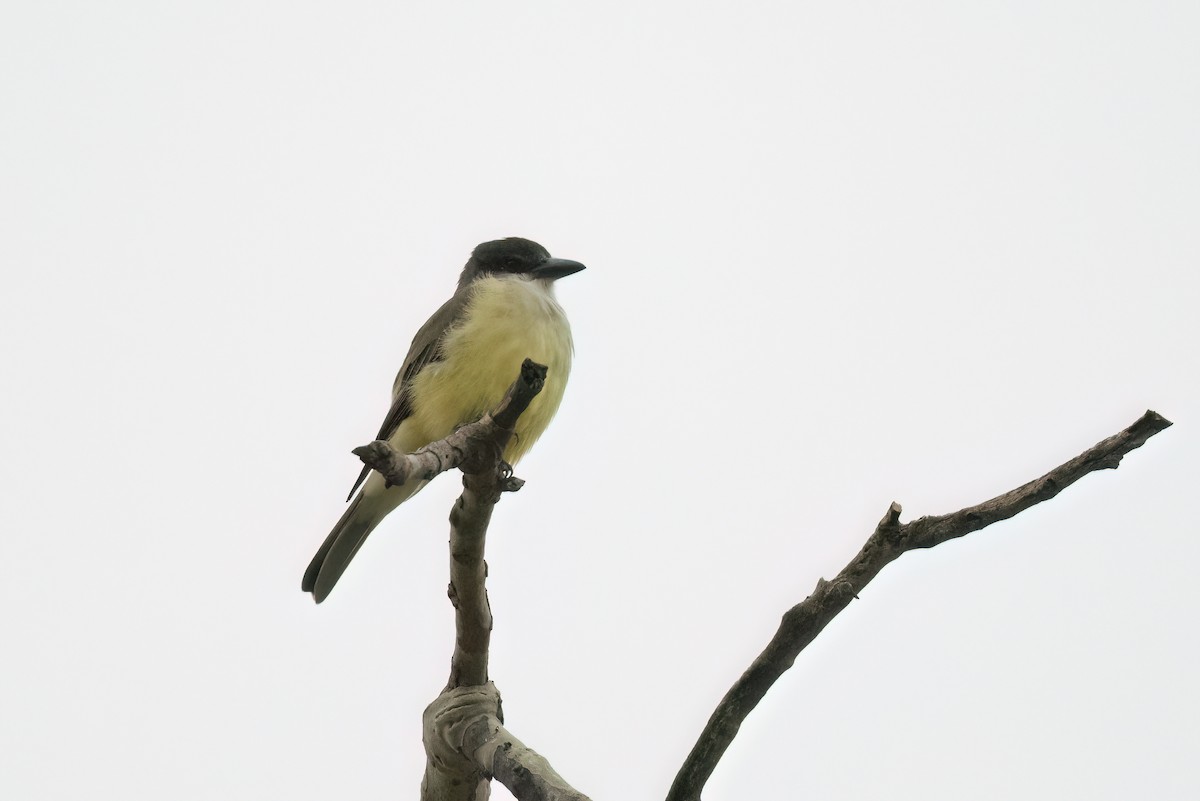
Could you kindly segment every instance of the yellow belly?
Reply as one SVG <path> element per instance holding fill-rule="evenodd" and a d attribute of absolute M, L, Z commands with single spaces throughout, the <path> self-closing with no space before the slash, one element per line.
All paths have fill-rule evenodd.
<path fill-rule="evenodd" d="M 545 386 L 520 419 L 503 458 L 514 465 L 543 433 L 561 403 L 570 369 L 573 348 L 570 329 L 563 311 L 543 283 L 512 276 L 492 276 L 476 280 L 468 308 L 458 326 L 448 334 L 441 349 L 443 360 L 429 364 L 412 380 L 413 415 L 400 426 L 391 440 L 396 447 L 411 452 L 476 419 L 496 405 L 517 376 L 523 359 L 530 358 L 549 367 Z"/>

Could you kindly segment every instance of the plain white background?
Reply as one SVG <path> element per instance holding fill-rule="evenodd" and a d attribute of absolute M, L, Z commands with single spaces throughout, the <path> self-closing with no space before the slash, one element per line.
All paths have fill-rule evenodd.
<path fill-rule="evenodd" d="M 413 799 L 423 766 L 419 714 L 444 684 L 453 640 L 444 543 L 457 477 L 442 478 L 380 527 L 328 602 L 314 607 L 298 582 L 359 468 L 349 449 L 372 439 L 412 333 L 449 293 L 471 248 L 482 240 L 522 234 L 590 267 L 558 288 L 576 330 L 576 366 L 559 419 L 517 471 L 530 483 L 499 505 L 490 535 L 493 667 L 511 729 L 594 799 L 660 799 L 715 703 L 771 635 L 782 612 L 843 566 L 894 499 L 910 518 L 976 503 L 1039 475 L 1154 408 L 1177 423 L 1123 463 L 1010 522 L 893 564 L 812 645 L 746 723 L 704 798 L 1073 799 L 1185 798 L 1200 795 L 1196 521 L 1200 233 L 1200 12 L 1187 2 L 644 3 L 10 2 L 0 13 L 0 487 L 0 644 L 0 796 L 13 799 Z"/>

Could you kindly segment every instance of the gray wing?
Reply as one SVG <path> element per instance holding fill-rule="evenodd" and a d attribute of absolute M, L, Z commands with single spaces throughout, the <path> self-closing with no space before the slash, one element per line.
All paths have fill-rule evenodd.
<path fill-rule="evenodd" d="M 442 345 L 448 332 L 458 325 L 463 315 L 470 297 L 470 287 L 459 290 L 431 316 L 415 335 L 404 363 L 394 382 L 391 406 L 376 436 L 377 440 L 388 440 L 404 420 L 412 414 L 410 392 L 412 381 L 428 364 L 443 360 Z M 364 467 L 347 497 L 348 502 L 370 473 L 370 467 Z"/>

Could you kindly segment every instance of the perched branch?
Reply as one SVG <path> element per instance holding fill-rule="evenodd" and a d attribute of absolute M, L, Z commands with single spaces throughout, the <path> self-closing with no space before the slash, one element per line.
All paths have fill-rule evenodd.
<path fill-rule="evenodd" d="M 1170 421 L 1149 410 L 1137 422 L 1039 478 L 989 501 L 946 515 L 924 517 L 908 523 L 900 523 L 901 506 L 893 502 L 857 556 L 831 581 L 820 580 L 812 594 L 784 614 L 779 628 L 768 645 L 722 699 L 681 768 L 667 796 L 667 801 L 699 801 L 702 789 L 745 719 L 775 682 L 793 664 L 797 656 L 852 599 L 888 564 L 908 550 L 931 547 L 1009 518 L 1034 505 L 1051 498 L 1091 471 L 1116 468 L 1124 455 L 1145 443 L 1150 437 L 1170 426 Z"/>
<path fill-rule="evenodd" d="M 465 474 L 463 478 L 464 489 L 451 511 L 450 562 L 450 579 L 448 595 L 455 609 L 456 636 L 449 680 L 445 689 L 450 690 L 465 686 L 483 685 L 488 682 L 488 652 L 493 621 L 485 587 L 487 567 L 484 557 L 487 530 L 494 506 L 499 498 L 499 468 L 497 464 L 487 473 Z"/>
<path fill-rule="evenodd" d="M 482 428 L 467 434 L 468 442 L 480 443 L 473 452 L 464 450 L 456 463 L 462 466 L 464 490 L 451 511 L 449 596 L 456 610 L 456 640 L 447 690 L 465 686 L 485 685 L 488 681 L 487 666 L 492 619 L 485 588 L 487 569 L 484 556 L 487 529 L 494 506 L 505 489 L 520 488 L 507 486 L 512 480 L 511 469 L 501 461 L 501 455 L 511 436 L 517 420 L 544 385 L 547 368 L 526 359 L 522 365 L 520 374 L 496 409 L 481 420 Z"/>
<path fill-rule="evenodd" d="M 449 437 L 410 455 L 397 454 L 387 443 L 374 442 L 359 457 L 394 483 L 418 470 L 426 479 L 453 467 L 462 467 L 464 490 L 451 511 L 449 596 L 455 608 L 456 636 L 449 680 L 441 695 L 426 710 L 422 731 L 428 760 L 421 790 L 421 801 L 483 801 L 488 798 L 490 778 L 497 778 L 521 801 L 587 801 L 586 797 L 571 789 L 543 758 L 525 746 L 503 728 L 499 694 L 488 678 L 488 656 L 492 619 L 485 586 L 487 567 L 484 556 L 487 529 L 494 506 L 502 492 L 518 490 L 522 483 L 500 459 L 519 417 L 543 387 L 548 368 L 525 359 L 519 376 L 494 411 Z"/>
<path fill-rule="evenodd" d="M 382 474 L 389 486 L 404 484 L 409 476 L 416 475 L 427 481 L 446 471 L 460 467 L 467 473 L 487 470 L 485 462 L 495 456 L 496 463 L 515 426 L 517 420 L 544 386 L 547 368 L 528 359 L 522 364 L 520 375 L 494 410 L 477 421 L 461 427 L 447 437 L 436 441 L 410 454 L 401 453 L 384 440 L 377 440 L 352 451 L 367 466 Z M 516 486 L 504 482 L 500 487 L 507 492 L 520 488 L 520 480 L 506 477 L 506 482 L 515 480 Z M 492 449 L 476 443 L 492 443 Z"/>

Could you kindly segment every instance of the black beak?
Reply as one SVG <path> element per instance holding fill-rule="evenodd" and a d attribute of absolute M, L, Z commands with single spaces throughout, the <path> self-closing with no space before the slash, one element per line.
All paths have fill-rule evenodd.
<path fill-rule="evenodd" d="M 585 265 L 576 261 L 556 258 L 547 258 L 532 269 L 531 274 L 534 278 L 549 280 L 555 280 L 576 273 L 585 269 Z"/>

